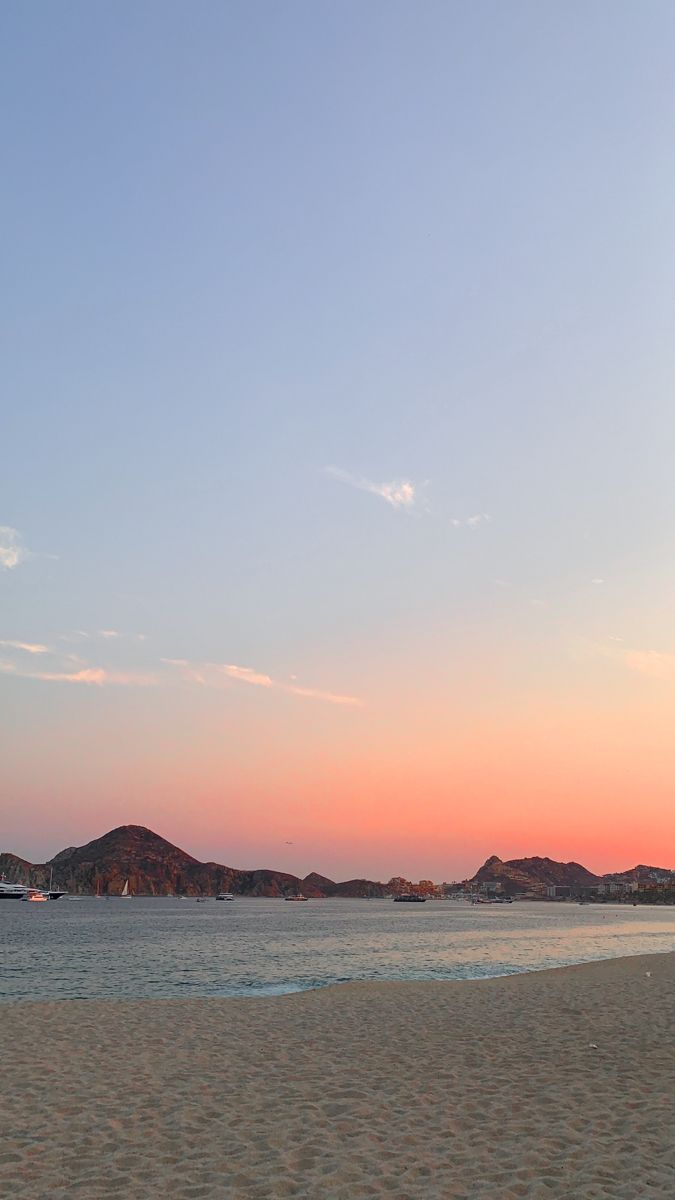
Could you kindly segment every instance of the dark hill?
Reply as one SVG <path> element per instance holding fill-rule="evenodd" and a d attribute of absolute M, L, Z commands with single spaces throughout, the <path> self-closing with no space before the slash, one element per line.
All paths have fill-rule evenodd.
<path fill-rule="evenodd" d="M 302 892 L 308 896 L 385 894 L 383 885 L 370 881 L 337 884 L 318 874 L 309 875 L 305 880 L 286 872 L 265 869 L 241 870 L 211 862 L 203 863 L 149 829 L 136 825 L 123 825 L 80 847 L 70 847 L 59 852 L 46 864 L 32 864 L 11 854 L 0 855 L 0 875 L 4 873 L 8 879 L 44 887 L 53 869 L 54 885 L 73 893 L 98 893 L 104 895 L 118 895 L 128 878 L 130 890 L 138 894 L 163 895 L 170 894 L 211 895 L 221 891 L 230 891 L 240 895 L 278 897 Z"/>
<path fill-rule="evenodd" d="M 670 877 L 674 873 L 671 869 L 660 867 L 651 866 L 643 864 L 639 864 L 634 867 L 626 871 L 606 874 L 602 878 L 610 881 L 623 882 L 628 882 L 651 883 L 657 880 L 664 880 Z"/>
<path fill-rule="evenodd" d="M 37 866 L 9 852 L 0 853 L 0 878 L 12 882 L 29 882 L 37 885 L 38 879 L 33 877 L 33 872 L 47 872 L 47 879 L 50 871 L 42 865 Z M 42 883 L 42 875 L 40 875 L 39 882 Z"/>
<path fill-rule="evenodd" d="M 600 878 L 576 862 L 562 863 L 546 857 L 532 857 L 503 861 L 496 856 L 491 856 L 476 873 L 471 882 L 481 883 L 488 882 L 500 882 L 506 892 L 530 891 L 540 893 L 549 885 L 573 885 L 584 884 L 588 885 L 598 882 Z"/>
<path fill-rule="evenodd" d="M 335 894 L 336 885 L 334 881 L 316 872 L 312 872 L 301 881 L 301 892 L 308 897 L 329 897 Z"/>
<path fill-rule="evenodd" d="M 380 898 L 389 891 L 385 885 L 364 879 L 355 879 L 339 883 L 334 885 L 334 896 L 368 898 Z"/>

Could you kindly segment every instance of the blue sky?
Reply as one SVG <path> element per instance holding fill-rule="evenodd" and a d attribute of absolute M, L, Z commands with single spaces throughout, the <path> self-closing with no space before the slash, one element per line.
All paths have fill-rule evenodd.
<path fill-rule="evenodd" d="M 0 525 L 16 531 L 32 555 L 0 575 L 1 641 L 48 645 L 80 656 L 88 669 L 152 675 L 164 658 L 242 666 L 278 682 L 356 698 L 392 731 L 407 723 L 411 694 L 443 701 L 435 671 L 440 660 L 451 688 L 473 691 L 472 657 L 505 652 L 517 665 L 502 689 L 555 675 L 555 694 L 591 686 L 573 667 L 579 645 L 620 636 L 637 653 L 669 655 L 673 588 L 673 176 L 675 12 L 670 4 L 375 3 L 4 5 L 0 57 L 3 166 L 3 462 Z M 0 701 L 8 717 L 12 837 L 24 837 L 23 805 L 41 802 L 46 777 L 71 797 L 63 762 L 48 751 L 42 777 L 31 760 L 57 715 L 73 755 L 81 753 L 92 705 L 113 705 L 94 720 L 114 741 L 125 728 L 123 700 L 24 676 L 25 653 L 9 645 Z M 147 798 L 161 783 L 152 766 L 185 718 L 162 688 L 138 689 L 138 732 L 125 733 L 137 757 L 134 817 L 161 818 Z M 81 829 L 99 773 L 93 755 L 53 836 Z M 245 766 L 244 796 L 258 769 L 236 719 L 221 747 Z M 202 834 L 231 858 L 250 849 L 220 829 Z M 251 714 L 251 737 L 267 745 L 276 715 Z M 351 753 L 342 727 L 324 733 L 336 761 Z M 304 725 L 309 705 L 289 741 L 325 737 Z M 591 682 L 606 696 L 615 685 L 591 667 Z M 391 503 L 391 488 L 413 487 L 411 503 Z M 219 712 L 220 692 L 208 696 L 206 723 Z M 55 655 L 47 674 L 74 673 Z M 329 835 L 310 867 L 331 856 Z"/>

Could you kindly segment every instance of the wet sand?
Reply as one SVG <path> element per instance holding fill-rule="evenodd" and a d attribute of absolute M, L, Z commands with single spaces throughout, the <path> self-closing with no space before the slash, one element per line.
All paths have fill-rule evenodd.
<path fill-rule="evenodd" d="M 3 1076 L 0 1194 L 23 1200 L 154 1200 L 274 1200 L 282 1196 L 312 1200 L 615 1200 L 673 1200 L 675 1186 L 675 953 L 633 957 L 493 980 L 439 983 L 351 984 L 281 997 L 250 999 L 22 1002 L 0 1005 L 0 1060 Z"/>

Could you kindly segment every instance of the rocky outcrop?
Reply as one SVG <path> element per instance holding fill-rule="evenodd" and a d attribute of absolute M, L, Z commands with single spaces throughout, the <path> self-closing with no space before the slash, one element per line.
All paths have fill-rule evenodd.
<path fill-rule="evenodd" d="M 33 864 L 9 852 L 0 854 L 0 878 L 9 882 L 25 883 L 39 888 L 49 882 L 50 868 L 43 864 Z"/>
<path fill-rule="evenodd" d="M 626 871 L 613 873 L 603 876 L 604 880 L 629 883 L 634 882 L 647 885 L 660 882 L 664 883 L 670 881 L 675 872 L 671 869 L 640 864 Z"/>
<path fill-rule="evenodd" d="M 499 882 L 506 893 L 525 892 L 542 893 L 549 885 L 591 885 L 600 881 L 600 877 L 594 874 L 580 864 L 573 862 L 564 863 L 545 857 L 533 857 L 503 861 L 496 856 L 491 856 L 476 873 L 470 882 L 475 883 Z"/>

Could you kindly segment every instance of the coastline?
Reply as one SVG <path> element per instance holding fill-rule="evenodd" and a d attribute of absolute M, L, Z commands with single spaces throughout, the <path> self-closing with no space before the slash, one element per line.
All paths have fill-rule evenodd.
<path fill-rule="evenodd" d="M 115 1200 L 132 1194 L 181 1200 L 269 1200 L 289 1196 L 318 1200 L 350 1200 L 370 1196 L 390 1200 L 620 1200 L 665 1200 L 675 1192 L 675 991 L 675 952 L 661 952 L 483 979 L 429 982 L 356 982 L 270 997 L 145 1000 L 17 1001 L 2 1006 L 0 1052 L 13 1103 L 4 1108 L 5 1138 L 0 1153 L 0 1183 L 26 1200 L 80 1196 L 90 1200 Z"/>

